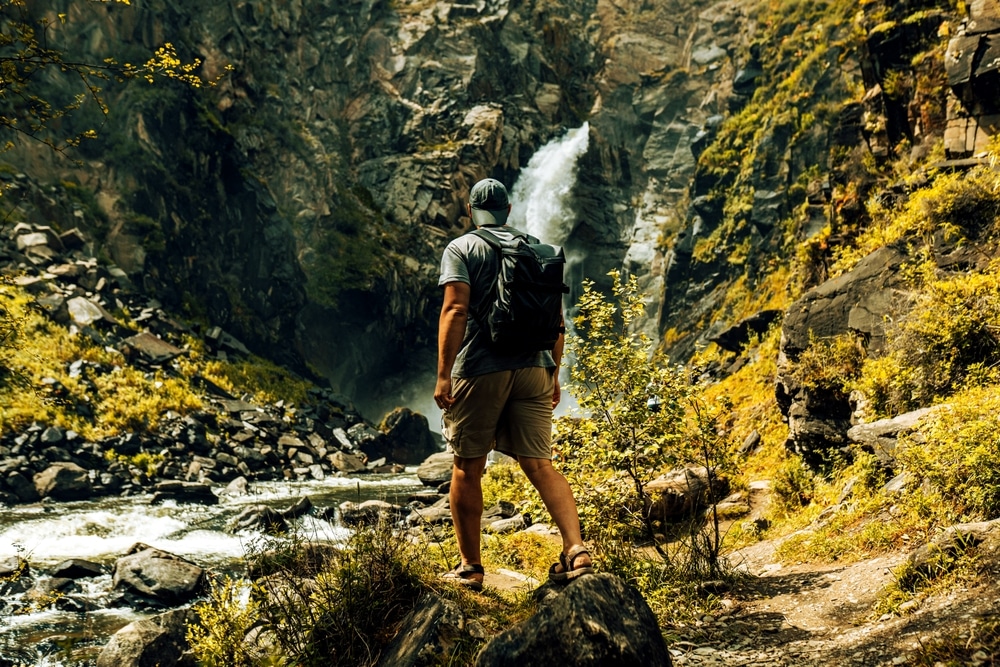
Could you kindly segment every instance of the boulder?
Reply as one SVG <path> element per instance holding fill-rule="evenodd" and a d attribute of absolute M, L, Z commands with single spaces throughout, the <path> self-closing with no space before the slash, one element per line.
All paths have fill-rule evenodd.
<path fill-rule="evenodd" d="M 353 443 L 372 461 L 379 459 L 384 459 L 391 454 L 388 440 L 385 434 L 362 422 L 351 426 L 344 435 Z"/>
<path fill-rule="evenodd" d="M 395 462 L 407 464 L 415 464 L 425 460 L 429 456 L 440 451 L 438 444 L 430 430 L 427 418 L 423 415 L 406 408 L 397 408 L 385 416 L 380 426 L 380 430 L 385 434 L 388 441 L 389 457 Z"/>
<path fill-rule="evenodd" d="M 190 608 L 169 611 L 151 618 L 143 619 L 130 623 L 114 634 L 98 656 L 96 663 L 97 667 L 196 667 L 197 663 L 190 651 L 186 637 L 187 625 L 197 621 L 197 614 Z"/>
<path fill-rule="evenodd" d="M 472 619 L 467 619 L 455 603 L 427 593 L 402 622 L 399 632 L 383 652 L 376 667 L 427 667 L 443 663 L 445 657 L 454 654 L 458 642 L 481 641 L 488 636 L 480 624 Z"/>
<path fill-rule="evenodd" d="M 115 562 L 112 582 L 113 588 L 120 589 L 146 599 L 172 606 L 187 603 L 200 593 L 204 583 L 205 573 L 204 569 L 178 556 L 153 548 L 141 543 L 136 543 L 126 555 Z"/>
<path fill-rule="evenodd" d="M 176 480 L 161 481 L 155 485 L 151 504 L 158 504 L 168 500 L 172 500 L 178 503 L 187 503 L 207 505 L 218 504 L 219 500 L 212 490 L 211 485 L 206 483 L 188 482 Z"/>
<path fill-rule="evenodd" d="M 393 521 L 401 519 L 409 514 L 409 510 L 385 501 L 372 499 L 358 504 L 348 501 L 341 503 L 339 507 L 339 513 L 343 524 L 351 526 L 376 524 L 382 517 Z"/>
<path fill-rule="evenodd" d="M 640 594 L 617 577 L 609 574 L 596 574 L 577 579 L 548 599 L 534 616 L 495 637 L 480 653 L 475 664 L 479 667 L 547 667 L 554 665 L 574 665 L 578 667 L 591 667 L 615 665 L 671 666 L 671 659 L 654 614 Z"/>
<path fill-rule="evenodd" d="M 60 578 L 75 579 L 94 577 L 100 576 L 104 574 L 103 569 L 98 563 L 86 560 L 73 558 L 61 562 L 54 567 L 51 573 L 52 577 Z"/>
<path fill-rule="evenodd" d="M 705 467 L 687 467 L 676 469 L 657 478 L 648 483 L 645 488 L 650 498 L 650 505 L 646 509 L 651 519 L 666 523 L 674 523 L 691 516 L 713 499 L 709 498 L 709 474 Z M 728 491 L 728 485 L 724 480 L 714 479 L 714 496 L 719 497 Z"/>
<path fill-rule="evenodd" d="M 329 456 L 329 462 L 337 471 L 347 474 L 366 472 L 368 471 L 364 461 L 358 456 L 348 452 L 338 451 Z"/>
<path fill-rule="evenodd" d="M 280 512 L 281 515 L 284 519 L 289 520 L 295 519 L 305 515 L 312 511 L 313 505 L 309 497 L 307 496 L 302 496 L 290 506 Z"/>
<path fill-rule="evenodd" d="M 26 503 L 37 502 L 41 497 L 33 483 L 26 478 L 23 474 L 17 471 L 12 471 L 7 474 L 5 481 L 5 485 L 21 502 Z"/>
<path fill-rule="evenodd" d="M 90 498 L 93 494 L 93 488 L 88 471 L 73 462 L 57 462 L 35 475 L 33 480 L 36 491 L 40 497 L 49 497 L 61 501 L 70 501 Z"/>
<path fill-rule="evenodd" d="M 229 529 L 234 532 L 242 530 L 258 530 L 273 534 L 288 532 L 288 523 L 279 511 L 264 505 L 254 505 L 246 508 L 230 522 Z"/>
<path fill-rule="evenodd" d="M 417 473 L 418 479 L 426 486 L 436 487 L 451 480 L 454 458 L 454 454 L 449 452 L 439 452 L 431 455 L 422 462 L 418 468 Z"/>
<path fill-rule="evenodd" d="M 847 437 L 852 441 L 859 444 L 875 453 L 882 464 L 888 467 L 895 467 L 895 458 L 894 453 L 899 435 L 912 432 L 923 418 L 940 410 L 944 406 L 933 406 L 906 413 L 893 418 L 879 420 L 871 423 L 854 425 L 847 432 Z"/>

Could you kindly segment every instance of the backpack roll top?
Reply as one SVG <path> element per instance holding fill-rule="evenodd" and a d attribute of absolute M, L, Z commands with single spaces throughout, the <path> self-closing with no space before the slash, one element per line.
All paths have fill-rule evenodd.
<path fill-rule="evenodd" d="M 486 241 L 498 253 L 499 267 L 494 286 L 494 292 L 485 314 L 479 314 L 480 325 L 488 332 L 493 348 L 503 354 L 514 354 L 552 350 L 564 330 L 562 316 L 562 295 L 570 291 L 563 281 L 565 254 L 560 246 L 533 242 L 527 235 L 518 235 L 509 242 L 503 242 L 484 230 L 474 230 L 474 234 Z"/>

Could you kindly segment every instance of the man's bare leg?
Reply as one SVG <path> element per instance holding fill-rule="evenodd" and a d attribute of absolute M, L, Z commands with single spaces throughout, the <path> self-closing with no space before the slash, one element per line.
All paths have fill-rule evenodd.
<path fill-rule="evenodd" d="M 483 507 L 482 486 L 481 482 L 486 463 L 487 457 L 463 458 L 455 455 L 450 490 L 450 507 L 455 529 L 457 541 L 463 564 L 481 564 L 481 522 Z"/>
<path fill-rule="evenodd" d="M 519 465 L 539 494 L 546 508 L 559 529 L 563 544 L 563 553 L 567 553 L 574 547 L 583 546 L 578 513 L 575 500 L 570 487 L 564 476 L 552 467 L 551 460 L 538 458 L 518 457 Z M 588 554 L 582 554 L 576 560 L 576 566 L 583 567 L 592 565 Z"/>

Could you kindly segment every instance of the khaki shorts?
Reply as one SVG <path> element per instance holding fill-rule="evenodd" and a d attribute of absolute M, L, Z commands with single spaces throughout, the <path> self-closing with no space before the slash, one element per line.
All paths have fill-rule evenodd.
<path fill-rule="evenodd" d="M 464 458 L 476 458 L 487 455 L 493 449 L 514 457 L 551 459 L 552 401 L 554 386 L 554 369 L 535 367 L 512 370 L 453 380 L 452 394 L 456 400 L 455 404 L 443 414 L 443 435 L 457 456 Z"/>

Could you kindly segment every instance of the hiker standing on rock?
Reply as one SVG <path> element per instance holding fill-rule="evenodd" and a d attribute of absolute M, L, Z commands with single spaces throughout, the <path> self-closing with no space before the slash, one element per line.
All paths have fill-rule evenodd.
<path fill-rule="evenodd" d="M 474 184 L 467 209 L 477 229 L 450 242 L 443 254 L 439 284 L 445 291 L 439 323 L 437 380 L 434 397 L 443 414 L 443 433 L 455 455 L 450 490 L 450 507 L 461 557 L 459 566 L 442 577 L 475 590 L 481 590 L 484 574 L 480 551 L 483 502 L 481 481 L 488 455 L 494 449 L 515 458 L 538 493 L 562 535 L 563 547 L 559 562 L 550 568 L 550 580 L 565 581 L 593 571 L 589 554 L 583 545 L 575 499 L 566 479 L 551 465 L 552 410 L 560 399 L 558 369 L 563 349 L 561 301 L 563 253 L 505 224 L 511 208 L 505 186 L 490 177 Z M 526 283 L 537 283 L 533 294 L 519 292 Z"/>

